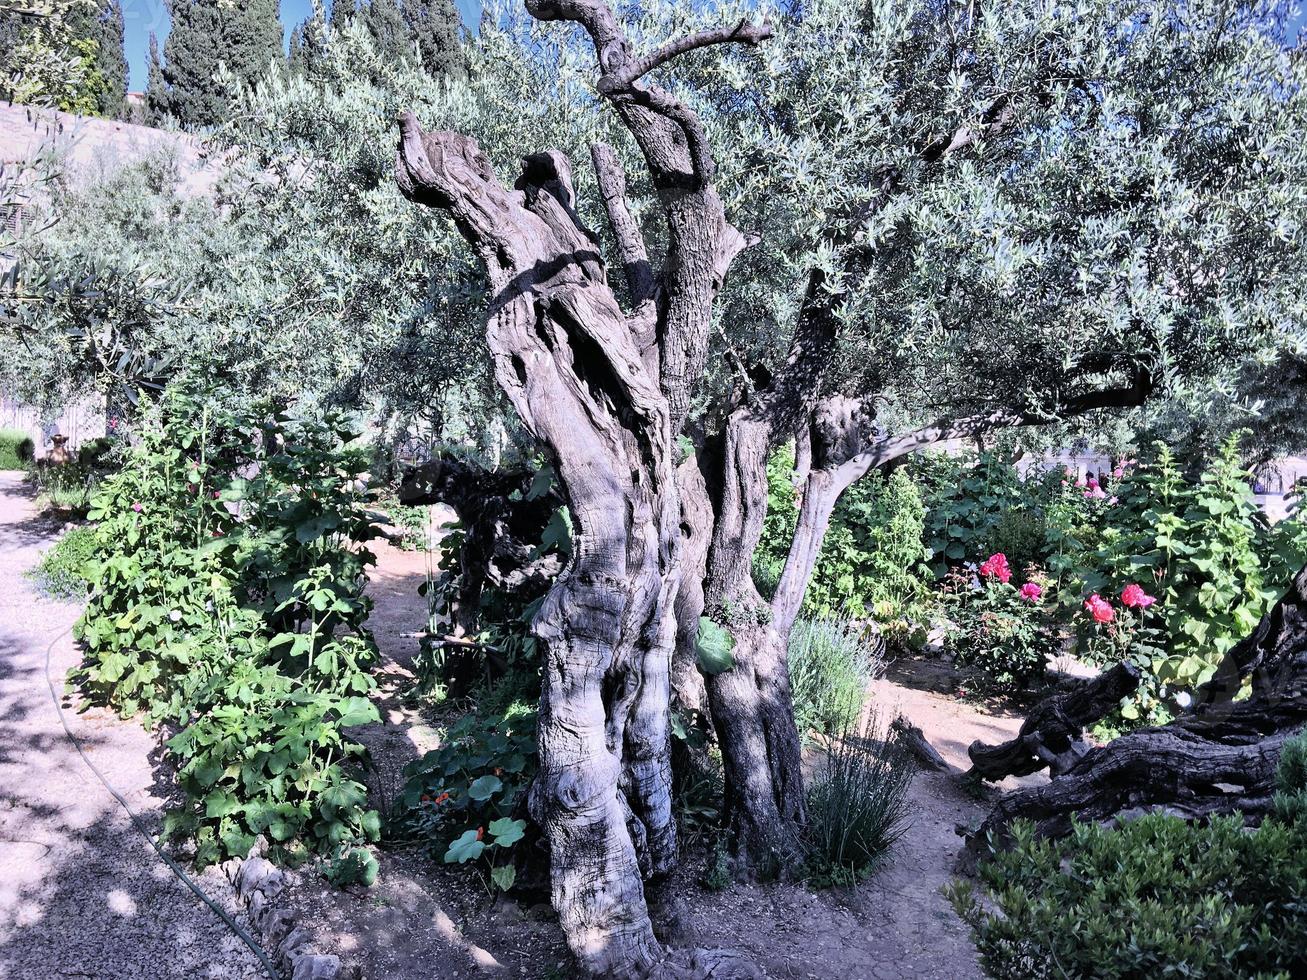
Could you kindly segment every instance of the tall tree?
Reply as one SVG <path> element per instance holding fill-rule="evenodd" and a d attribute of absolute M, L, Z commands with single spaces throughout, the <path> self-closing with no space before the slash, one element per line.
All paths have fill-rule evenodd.
<path fill-rule="evenodd" d="M 450 211 L 489 267 L 493 300 L 487 332 L 502 385 L 530 430 L 551 453 L 579 522 L 579 549 L 534 625 L 548 652 L 540 753 L 547 770 L 536 809 L 555 849 L 555 897 L 577 954 L 593 967 L 630 966 L 632 959 L 596 960 L 596 948 L 642 957 L 642 909 L 626 908 L 609 941 L 591 913 L 596 899 L 634 901 L 625 838 L 603 816 L 617 791 L 640 866 L 657 869 L 662 828 L 642 798 L 632 745 L 658 756 L 660 723 L 627 685 L 658 698 L 664 679 L 660 647 L 627 635 L 633 613 L 646 636 L 661 636 L 671 590 L 682 656 L 691 657 L 703 616 L 733 640 L 733 666 L 708 679 L 709 704 L 723 753 L 731 840 L 743 868 L 780 870 L 798 856 L 805 803 L 785 658 L 786 639 L 835 499 L 858 476 L 943 439 L 1133 408 L 1163 390 L 1204 386 L 1307 321 L 1295 284 L 1304 272 L 1307 154 L 1294 134 L 1307 118 L 1307 88 L 1266 10 L 1220 0 L 1166 6 L 1106 0 L 1063 10 L 1035 2 L 979 11 L 976 6 L 812 0 L 778 22 L 776 44 L 681 62 L 676 98 L 643 78 L 683 51 L 740 35 L 708 30 L 639 58 L 599 0 L 538 0 L 527 7 L 536 17 L 582 22 L 601 56 L 598 90 L 636 137 L 659 197 L 645 212 L 666 222 L 664 255 L 650 254 L 610 154 L 596 145 L 592 159 L 631 299 L 626 332 L 608 326 L 612 300 L 592 298 L 604 281 L 577 229 L 570 168 L 556 152 L 530 157 L 515 196 L 503 191 L 475 144 L 405 122 L 399 184 L 414 200 Z M 763 603 L 749 574 L 765 511 L 767 452 L 797 434 L 811 446 L 804 511 L 778 600 Z M 722 357 L 709 359 L 699 320 L 742 242 L 723 223 L 715 186 L 728 195 L 739 223 L 763 233 L 727 286 Z M 595 852 L 578 845 L 578 816 L 612 872 L 584 888 Z M 676 137 L 651 149 L 642 122 L 674 120 Z M 668 176 L 657 168 L 669 151 L 688 153 L 691 166 Z M 707 281 L 688 275 L 686 263 L 709 254 L 717 260 Z M 668 534 L 670 454 L 681 531 Z M 693 453 L 661 449 L 667 431 L 690 437 Z M 552 776 L 552 764 L 575 764 L 581 788 Z M 584 465 L 598 452 L 611 468 L 602 478 Z M 604 725 L 608 754 L 585 748 Z M 666 5 L 646 14 L 683 26 Z M 719 174 L 704 133 L 722 150 Z"/>
<path fill-rule="evenodd" d="M 486 329 L 499 383 L 527 428 L 549 452 L 565 489 L 573 524 L 573 555 L 533 622 L 546 658 L 539 721 L 540 770 L 531 795 L 531 811 L 549 836 L 554 901 L 572 949 L 587 970 L 601 976 L 632 977 L 656 966 L 662 956 L 646 911 L 640 872 L 665 873 L 675 860 L 675 824 L 671 813 L 669 671 L 676 630 L 675 605 L 682 566 L 681 513 L 676 470 L 683 454 L 677 442 L 706 360 L 714 299 L 744 238 L 728 221 L 712 181 L 716 168 L 702 125 L 692 109 L 642 76 L 687 52 L 722 42 L 761 43 L 770 32 L 744 22 L 686 37 L 639 58 L 604 0 L 528 0 L 527 10 L 538 19 L 572 21 L 588 30 L 601 68 L 598 88 L 643 151 L 648 178 L 659 191 L 669 242 L 664 271 L 656 276 L 628 206 L 624 173 L 615 152 L 603 143 L 592 146 L 592 160 L 626 272 L 630 306 L 624 310 L 608 280 L 593 237 L 576 214 L 571 161 L 558 150 L 527 155 L 513 191 L 502 184 L 476 142 L 453 132 L 423 133 L 411 113 L 403 117 L 396 173 L 402 193 L 418 203 L 447 211 L 485 263 L 493 297 Z"/>
<path fill-rule="evenodd" d="M 415 57 L 415 36 L 396 0 L 371 0 L 359 9 L 359 15 L 374 43 L 378 53 L 384 60 L 401 61 L 413 61 Z"/>
<path fill-rule="evenodd" d="M 236 0 L 229 5 L 222 5 L 222 60 L 243 82 L 252 83 L 266 74 L 271 68 L 283 64 L 283 30 L 279 14 L 279 0 Z"/>
<path fill-rule="evenodd" d="M 166 119 L 170 109 L 170 98 L 164 75 L 159 46 L 156 34 L 151 32 L 149 36 L 148 53 L 147 82 L 145 94 L 145 121 L 151 125 L 158 125 Z"/>
<path fill-rule="evenodd" d="M 342 29 L 354 18 L 356 6 L 355 0 L 333 0 L 330 10 L 329 23 L 332 30 Z"/>
<path fill-rule="evenodd" d="M 304 29 L 302 25 L 298 24 L 292 29 L 288 43 L 287 62 L 289 71 L 293 74 L 304 74 L 307 69 L 307 57 L 304 41 Z"/>
<path fill-rule="evenodd" d="M 106 84 L 100 98 L 100 115 L 117 119 L 123 114 L 128 82 L 128 68 L 124 45 L 124 18 L 120 0 L 107 0 L 92 19 L 90 35 L 97 43 L 97 66 Z"/>
<path fill-rule="evenodd" d="M 229 96 L 215 70 L 219 62 L 224 63 L 240 81 L 251 84 L 282 60 L 282 35 L 277 0 L 237 0 L 229 5 L 214 0 L 168 0 L 172 25 L 164 49 L 162 76 L 167 92 L 159 101 L 183 126 L 203 128 L 215 125 L 226 119 Z"/>
<path fill-rule="evenodd" d="M 43 0 L 29 4 L 10 3 L 0 8 L 0 96 L 19 102 L 49 105 L 78 114 L 97 114 L 107 85 L 98 63 L 99 49 L 89 17 L 89 9 L 79 0 Z"/>
<path fill-rule="evenodd" d="M 73 5 L 70 14 L 70 24 L 76 37 L 94 43 L 93 65 L 100 83 L 96 94 L 97 114 L 109 117 L 121 116 L 126 92 L 128 70 L 124 48 L 124 32 L 123 13 L 119 0 L 101 0 L 96 5 L 89 2 Z"/>
<path fill-rule="evenodd" d="M 438 76 L 461 73 L 466 69 L 462 48 L 462 21 L 453 0 L 405 0 L 402 11 L 410 30 L 416 39 L 423 67 L 432 74 Z"/>

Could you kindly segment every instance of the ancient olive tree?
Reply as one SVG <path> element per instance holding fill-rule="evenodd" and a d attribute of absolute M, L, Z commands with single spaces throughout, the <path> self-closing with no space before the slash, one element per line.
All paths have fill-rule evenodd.
<path fill-rule="evenodd" d="M 772 868 L 797 855 L 804 802 L 785 662 L 785 641 L 838 493 L 870 469 L 946 439 L 1135 407 L 1158 393 L 1215 384 L 1300 332 L 1304 152 L 1294 139 L 1304 114 L 1298 71 L 1268 13 L 1217 0 L 1180 6 L 1098 1 L 1065 9 L 1032 3 L 995 8 L 815 0 L 774 16 L 774 41 L 741 54 L 737 45 L 696 53 L 707 41 L 758 40 L 746 26 L 706 29 L 638 59 L 605 7 L 585 3 L 529 5 L 537 16 L 580 20 L 601 53 L 600 95 L 634 136 L 646 163 L 628 191 L 616 160 L 622 146 L 591 153 L 618 260 L 626 272 L 625 311 L 603 279 L 597 240 L 581 227 L 568 162 L 556 153 L 529 157 L 513 194 L 494 181 L 484 158 L 457 136 L 422 137 L 406 122 L 400 181 L 416 199 L 450 211 L 487 262 L 495 298 L 488 333 L 500 383 L 563 473 L 564 492 L 621 506 L 589 517 L 610 539 L 603 569 L 624 568 L 638 620 L 676 631 L 675 676 L 693 687 L 693 649 L 705 616 L 733 637 L 733 667 L 708 678 L 706 697 L 722 748 L 731 839 L 743 867 Z M 772 447 L 795 436 L 804 452 L 803 514 L 779 593 L 770 605 L 757 594 L 749 572 L 766 505 L 765 460 Z M 640 772 L 614 779 L 634 817 L 633 860 L 658 871 L 663 819 L 642 800 L 644 772 L 612 707 L 636 717 L 642 706 L 622 701 L 632 668 L 614 654 L 607 717 L 609 753 Z M 569 567 L 537 626 L 565 657 L 572 597 L 597 557 Z M 641 31 L 663 38 L 696 15 L 655 3 L 642 8 Z M 723 213 L 757 239 L 724 282 L 720 331 L 709 332 L 709 306 L 742 242 Z M 679 55 L 670 90 L 641 80 Z M 662 684 L 663 646 L 645 674 Z M 566 689 L 551 672 L 548 712 Z M 568 43 L 552 36 L 541 57 L 554 58 Z"/>
<path fill-rule="evenodd" d="M 412 113 L 401 116 L 396 175 L 402 193 L 419 204 L 446 211 L 485 264 L 491 295 L 485 332 L 498 382 L 526 427 L 548 452 L 564 489 L 574 527 L 572 556 L 532 623 L 545 657 L 539 720 L 540 767 L 530 806 L 549 839 L 555 904 L 573 950 L 588 970 L 603 975 L 627 975 L 657 963 L 661 956 L 645 907 L 641 876 L 670 870 L 676 852 L 671 808 L 669 678 L 683 550 L 676 436 L 685 422 L 694 384 L 704 371 L 714 298 L 745 238 L 728 222 L 712 181 L 716 165 L 695 112 L 644 76 L 682 54 L 716 43 L 759 44 L 771 31 L 744 21 L 685 37 L 642 57 L 634 51 L 609 6 L 601 0 L 529 0 L 527 8 L 537 19 L 574 21 L 589 33 L 600 65 L 599 90 L 639 144 L 666 220 L 667 255 L 656 272 L 626 203 L 625 176 L 614 152 L 599 143 L 590 148 L 594 169 L 627 278 L 630 308 L 620 306 L 594 235 L 577 217 L 571 160 L 548 148 L 528 155 L 511 190 L 501 182 L 475 140 L 453 132 L 424 133 Z"/>
<path fill-rule="evenodd" d="M 1295 136 L 1307 119 L 1301 64 L 1288 52 L 1276 12 L 1219 0 L 1179 5 L 1118 2 L 984 6 L 894 2 L 863 4 L 816 0 L 775 19 L 775 38 L 757 51 L 695 62 L 679 75 L 720 153 L 722 192 L 738 225 L 759 234 L 726 285 L 722 335 L 710 390 L 722 393 L 706 412 L 695 454 L 712 519 L 703 584 L 704 609 L 735 637 L 735 667 L 707 679 L 708 701 L 721 742 L 733 841 L 743 861 L 765 867 L 796 837 L 804 815 L 791 727 L 780 723 L 786 697 L 785 645 L 839 494 L 867 472 L 944 441 L 1015 427 L 1045 426 L 1135 409 L 1151 399 L 1220 392 L 1253 365 L 1302 347 L 1306 152 Z M 801 508 L 788 560 L 771 604 L 760 603 L 748 573 L 765 506 L 765 449 L 793 436 L 797 439 Z M 686 576 L 684 609 L 695 614 L 698 582 Z M 683 501 L 695 498 L 699 482 L 684 479 Z"/>

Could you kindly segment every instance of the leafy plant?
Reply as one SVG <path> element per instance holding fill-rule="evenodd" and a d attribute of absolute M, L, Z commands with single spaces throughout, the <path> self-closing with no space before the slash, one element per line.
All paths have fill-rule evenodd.
<path fill-rule="evenodd" d="M 17 430 L 0 430 L 0 470 L 21 470 L 26 468 L 32 461 L 34 457 L 34 446 L 32 441 L 24 432 Z"/>
<path fill-rule="evenodd" d="M 1080 558 L 1081 569 L 1065 594 L 1072 603 L 1089 594 L 1116 595 L 1130 583 L 1142 583 L 1158 597 L 1159 649 L 1150 657 L 1149 670 L 1159 683 L 1185 690 L 1206 681 L 1225 652 L 1254 628 L 1289 582 L 1289 556 L 1297 547 L 1296 529 L 1285 526 L 1273 534 L 1258 510 L 1250 486 L 1250 475 L 1239 462 L 1237 437 L 1230 438 L 1206 465 L 1196 484 L 1187 482 L 1170 450 L 1159 442 L 1155 461 L 1133 468 L 1118 486 L 1116 503 L 1104 512 L 1102 542 L 1096 550 Z"/>
<path fill-rule="evenodd" d="M 1286 742 L 1282 750 L 1277 769 L 1277 791 L 1274 798 L 1273 812 L 1277 819 L 1284 823 L 1289 824 L 1299 821 L 1307 825 L 1307 729 Z"/>
<path fill-rule="evenodd" d="M 851 721 L 829 744 L 820 769 L 809 790 L 808 857 L 810 881 L 820 886 L 849 886 L 870 874 L 887 850 L 903 837 L 909 826 L 908 790 L 915 770 L 907 753 L 898 743 L 878 727 L 874 717 L 861 722 Z"/>
<path fill-rule="evenodd" d="M 70 529 L 61 536 L 50 549 L 43 554 L 39 564 L 28 574 L 40 589 L 51 596 L 62 599 L 84 598 L 89 587 L 88 570 L 96 553 L 96 533 L 93 527 L 79 526 Z"/>
<path fill-rule="evenodd" d="M 511 888 L 517 879 L 511 851 L 525 835 L 527 823 L 517 815 L 537 766 L 534 709 L 518 704 L 503 716 L 466 715 L 446 732 L 443 745 L 404 767 L 407 781 L 400 803 L 399 825 L 402 833 L 427 841 L 433 853 L 447 863 L 481 862 L 488 870 L 492 883 L 503 891 Z"/>
<path fill-rule="evenodd" d="M 926 552 L 922 539 L 925 511 L 919 491 L 906 472 L 898 471 L 887 480 L 878 473 L 859 481 L 845 491 L 835 509 L 805 596 L 803 613 L 810 618 L 841 616 L 872 618 L 883 623 L 914 617 L 927 592 Z M 755 553 L 754 578 L 764 596 L 772 595 L 787 557 L 797 517 L 792 477 L 793 454 L 788 448 L 774 455 L 768 462 L 769 496 L 763 535 Z"/>
<path fill-rule="evenodd" d="M 796 724 L 801 734 L 816 731 L 829 736 L 845 730 L 856 718 L 866 698 L 868 685 L 883 669 L 883 648 L 869 640 L 866 628 L 848 619 L 797 620 L 792 630 L 788 652 L 788 659 Z"/>
<path fill-rule="evenodd" d="M 95 558 L 87 568 L 93 592 L 76 630 L 85 647 L 83 662 L 71 675 L 93 701 L 179 729 L 165 744 L 176 763 L 185 803 L 167 815 L 165 831 L 194 838 L 200 865 L 246 853 L 258 834 L 267 834 L 276 852 L 288 856 L 305 846 L 333 854 L 353 841 L 378 837 L 379 817 L 366 809 L 366 790 L 343 767 L 364 750 L 345 736 L 344 729 L 378 720 L 369 698 L 376 647 L 364 624 L 371 604 L 362 593 L 372 555 L 362 544 L 377 534 L 360 480 L 365 455 L 346 446 L 355 436 L 342 416 L 296 416 L 267 407 L 223 408 L 196 389 L 178 387 L 142 418 L 123 468 L 105 481 L 93 500 Z"/>
<path fill-rule="evenodd" d="M 1030 823 L 1013 825 L 1013 848 L 980 865 L 983 898 L 968 884 L 956 883 L 949 894 L 962 919 L 970 926 L 988 975 L 1013 980 L 1074 977 L 1115 978 L 1188 977 L 1225 978 L 1302 976 L 1307 969 L 1307 917 L 1302 883 L 1307 880 L 1307 819 L 1287 824 L 1272 819 L 1253 832 L 1246 831 L 1241 816 L 1216 817 L 1207 825 L 1192 825 L 1166 814 L 1150 814 L 1112 830 L 1096 824 L 1077 824 L 1067 839 L 1038 840 Z"/>
<path fill-rule="evenodd" d="M 1034 573 L 1020 590 L 1011 581 L 1011 570 L 1004 554 L 996 553 L 980 566 L 980 581 L 976 582 L 969 572 L 951 572 L 940 595 L 951 621 L 946 640 L 955 652 L 957 665 L 977 670 L 975 682 L 978 686 L 1003 691 L 1020 690 L 1044 671 L 1047 659 L 1059 646 L 1058 632 L 1047 616 L 1045 594 L 1050 587 L 1048 579 Z"/>
<path fill-rule="evenodd" d="M 368 887 L 375 883 L 379 869 L 379 865 L 374 855 L 364 848 L 350 848 L 326 864 L 323 871 L 324 877 L 338 887 L 345 887 L 356 883 Z"/>

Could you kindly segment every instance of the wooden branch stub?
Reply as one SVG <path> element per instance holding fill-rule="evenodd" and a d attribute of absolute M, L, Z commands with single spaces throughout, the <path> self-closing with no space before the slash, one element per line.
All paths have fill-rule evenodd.
<path fill-rule="evenodd" d="M 998 781 L 1009 775 L 1024 776 L 1048 767 L 1053 776 L 1060 776 L 1070 769 L 1089 749 L 1083 739 L 1084 728 L 1106 715 L 1139 686 L 1141 675 L 1139 668 L 1126 660 L 1092 679 L 1079 682 L 1070 689 L 1053 694 L 1035 706 L 1021 727 L 1016 738 L 996 746 L 987 745 L 977 740 L 967 749 L 973 765 L 971 772 L 991 781 Z"/>
<path fill-rule="evenodd" d="M 923 769 L 938 772 L 948 771 L 949 765 L 929 742 L 920 728 L 912 724 L 906 717 L 899 714 L 890 725 L 890 732 L 911 755 Z"/>

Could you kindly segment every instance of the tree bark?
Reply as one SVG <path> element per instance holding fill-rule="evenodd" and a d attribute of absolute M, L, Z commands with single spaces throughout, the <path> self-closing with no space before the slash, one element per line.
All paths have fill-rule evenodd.
<path fill-rule="evenodd" d="M 713 455 L 722 468 L 711 475 L 716 514 L 705 593 L 710 616 L 731 631 L 734 666 L 707 679 L 707 690 L 725 771 L 724 815 L 740 873 L 772 877 L 796 866 L 801 852 L 800 832 L 806 819 L 799 734 L 795 725 L 785 644 L 770 623 L 769 611 L 751 580 L 752 557 L 761 534 L 767 499 L 766 460 L 771 444 L 770 426 L 746 407 L 733 414 L 720 438 L 720 449 Z"/>
<path fill-rule="evenodd" d="M 995 746 L 989 746 L 977 740 L 967 749 L 973 765 L 971 772 L 993 782 L 1009 775 L 1026 776 L 1047 766 L 1055 777 L 1066 773 L 1089 749 L 1083 738 L 1085 727 L 1104 717 L 1139 686 L 1140 669 L 1131 662 L 1123 661 L 1092 679 L 1076 681 L 1070 690 L 1059 691 L 1040 702 L 1030 713 L 1022 725 L 1016 738 Z"/>
<path fill-rule="evenodd" d="M 704 485 L 712 504 L 714 523 L 706 573 L 705 596 L 708 615 L 729 630 L 734 642 L 734 667 L 707 680 L 707 691 L 725 769 L 725 811 L 738 870 L 743 874 L 769 876 L 796 868 L 806 814 L 799 734 L 795 725 L 787 655 L 788 632 L 777 631 L 773 612 L 756 591 L 752 576 L 753 555 L 762 533 L 768 500 L 767 457 L 778 442 L 794 433 L 815 402 L 838 324 L 825 298 L 823 274 L 813 272 L 787 360 L 760 391 L 751 393 L 728 414 L 720 432 L 703 446 Z"/>

